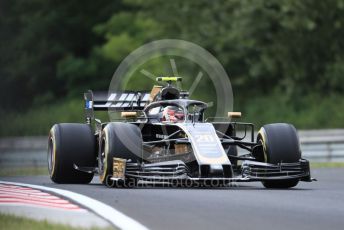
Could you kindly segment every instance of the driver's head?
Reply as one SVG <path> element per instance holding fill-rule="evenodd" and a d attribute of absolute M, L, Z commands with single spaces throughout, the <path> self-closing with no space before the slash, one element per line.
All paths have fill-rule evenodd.
<path fill-rule="evenodd" d="M 162 120 L 164 121 L 171 122 L 180 122 L 184 120 L 184 113 L 182 109 L 176 106 L 168 106 L 164 108 L 163 112 L 163 116 Z"/>

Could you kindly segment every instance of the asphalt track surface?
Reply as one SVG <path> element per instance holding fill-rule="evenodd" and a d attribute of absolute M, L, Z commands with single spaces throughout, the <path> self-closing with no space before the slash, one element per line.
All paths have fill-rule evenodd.
<path fill-rule="evenodd" d="M 2 177 L 1 180 L 20 182 L 64 189 L 83 194 L 112 206 L 151 229 L 253 229 L 257 230 L 262 229 L 308 229 L 312 230 L 319 229 L 344 229 L 344 167 L 335 169 L 322 169 L 312 170 L 312 176 L 319 180 L 311 183 L 301 182 L 295 189 L 283 190 L 266 189 L 259 183 L 240 183 L 237 187 L 217 188 L 169 188 L 161 187 L 155 188 L 113 189 L 101 185 L 96 178 L 90 185 L 69 185 L 53 184 L 47 176 L 21 177 Z"/>

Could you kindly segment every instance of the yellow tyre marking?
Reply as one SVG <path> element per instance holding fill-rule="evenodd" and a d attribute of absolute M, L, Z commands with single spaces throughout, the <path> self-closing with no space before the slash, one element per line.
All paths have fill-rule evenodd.
<path fill-rule="evenodd" d="M 51 165 L 52 169 L 51 172 L 51 176 L 53 176 L 55 171 L 56 155 L 56 142 L 55 131 L 54 127 L 53 127 L 50 132 L 51 132 L 51 138 L 53 145 L 53 153 Z"/>
<path fill-rule="evenodd" d="M 259 133 L 262 138 L 263 151 L 264 157 L 264 161 L 267 162 L 267 152 L 266 154 L 267 149 L 266 144 L 266 140 L 265 131 L 263 127 L 259 130 L 258 135 Z"/>
<path fill-rule="evenodd" d="M 105 155 L 104 158 L 103 172 L 104 173 L 100 174 L 100 179 L 103 184 L 106 177 L 107 166 L 108 150 L 109 152 L 108 142 L 108 134 L 106 126 L 104 129 L 105 138 L 105 142 L 104 155 Z"/>

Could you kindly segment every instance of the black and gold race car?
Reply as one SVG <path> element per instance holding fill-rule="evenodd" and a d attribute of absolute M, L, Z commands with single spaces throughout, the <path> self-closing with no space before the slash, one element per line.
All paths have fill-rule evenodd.
<path fill-rule="evenodd" d="M 231 182 L 240 182 L 261 181 L 266 188 L 288 188 L 296 186 L 301 181 L 311 181 L 309 162 L 302 158 L 297 132 L 293 125 L 282 123 L 264 125 L 254 138 L 254 127 L 253 123 L 234 122 L 227 118 L 210 122 L 203 116 L 208 104 L 201 101 L 189 99 L 188 92 L 177 89 L 171 83 L 182 79 L 176 77 L 161 77 L 156 80 L 168 82 L 166 87 L 154 86 L 152 90 L 136 92 L 130 91 L 102 93 L 89 91 L 84 94 L 86 124 L 68 123 L 56 124 L 51 128 L 48 141 L 48 166 L 51 180 L 57 183 L 90 183 L 93 178 L 94 174 L 99 174 L 101 182 L 108 186 L 137 186 L 141 184 L 157 184 L 201 186 L 209 185 L 214 186 L 231 184 Z M 121 117 L 114 122 L 108 122 L 104 123 L 94 117 L 95 111 L 108 111 L 121 112 Z M 241 116 L 240 112 L 229 112 L 228 116 L 232 118 Z M 238 155 L 237 147 L 246 150 L 245 154 Z M 244 130 L 243 135 L 237 135 L 237 129 Z"/>

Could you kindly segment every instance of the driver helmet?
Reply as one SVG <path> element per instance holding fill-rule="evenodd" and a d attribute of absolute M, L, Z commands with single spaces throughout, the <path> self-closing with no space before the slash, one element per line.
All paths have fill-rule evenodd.
<path fill-rule="evenodd" d="M 184 116 L 184 111 L 180 108 L 176 106 L 168 106 L 164 108 L 163 112 L 162 121 L 173 122 L 182 122 L 184 120 L 185 114 Z"/>

